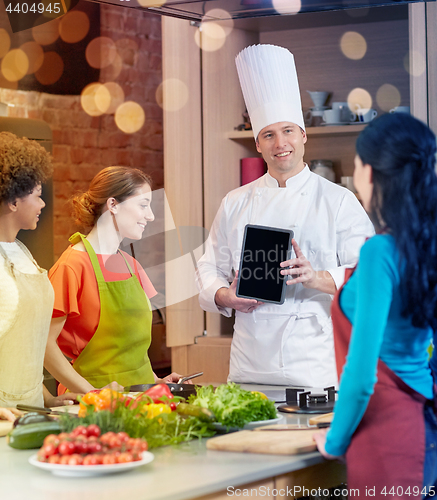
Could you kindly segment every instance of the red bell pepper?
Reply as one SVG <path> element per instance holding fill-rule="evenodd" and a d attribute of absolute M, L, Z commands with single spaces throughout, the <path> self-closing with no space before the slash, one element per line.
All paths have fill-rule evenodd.
<path fill-rule="evenodd" d="M 173 395 L 169 388 L 167 384 L 162 383 L 155 385 L 146 391 L 145 390 L 145 395 L 149 396 L 153 401 L 155 403 L 167 403 L 169 399 L 173 399 Z"/>

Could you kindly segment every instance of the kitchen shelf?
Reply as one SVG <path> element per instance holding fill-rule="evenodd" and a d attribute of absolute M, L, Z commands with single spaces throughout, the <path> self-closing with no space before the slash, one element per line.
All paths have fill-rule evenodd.
<path fill-rule="evenodd" d="M 308 127 L 306 130 L 308 136 L 326 136 L 351 135 L 356 134 L 360 132 L 365 128 L 365 124 L 353 124 L 349 125 L 329 126 L 312 127 Z M 227 138 L 232 140 L 236 140 L 253 139 L 253 135 L 252 130 L 248 130 L 240 131 L 235 130 L 227 133 Z"/>

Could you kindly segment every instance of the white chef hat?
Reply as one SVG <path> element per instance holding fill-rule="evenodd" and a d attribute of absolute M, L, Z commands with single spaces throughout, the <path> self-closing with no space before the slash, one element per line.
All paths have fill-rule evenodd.
<path fill-rule="evenodd" d="M 287 121 L 296 124 L 305 131 L 299 87 L 293 53 L 283 47 L 261 44 L 247 47 L 236 56 L 236 66 L 245 102 L 251 121 L 254 136 L 256 140 L 260 131 L 267 126 L 275 123 Z"/>

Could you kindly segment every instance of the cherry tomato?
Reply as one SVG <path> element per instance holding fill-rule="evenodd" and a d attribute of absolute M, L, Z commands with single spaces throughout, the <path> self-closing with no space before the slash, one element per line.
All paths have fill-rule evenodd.
<path fill-rule="evenodd" d="M 119 432 L 117 433 L 117 437 L 121 442 L 122 443 L 127 442 L 129 438 L 128 434 L 125 432 Z"/>
<path fill-rule="evenodd" d="M 101 443 L 106 444 L 108 444 L 110 439 L 113 437 L 117 436 L 116 435 L 114 432 L 110 431 L 101 436 L 100 439 Z"/>
<path fill-rule="evenodd" d="M 83 463 L 84 458 L 79 454 L 74 454 L 70 456 L 68 461 L 68 465 L 82 465 Z"/>
<path fill-rule="evenodd" d="M 133 457 L 132 453 L 128 452 L 121 452 L 117 459 L 118 464 L 119 463 L 126 463 L 131 462 L 133 461 Z"/>
<path fill-rule="evenodd" d="M 98 465 L 98 460 L 97 455 L 86 455 L 83 460 L 83 465 Z"/>
<path fill-rule="evenodd" d="M 109 439 L 108 445 L 111 449 L 115 448 L 119 448 L 121 446 L 122 442 L 118 436 L 116 434 Z"/>
<path fill-rule="evenodd" d="M 57 453 L 58 449 L 59 448 L 52 443 L 44 444 L 40 451 L 41 455 L 42 455 L 46 458 Z"/>
<path fill-rule="evenodd" d="M 109 453 L 110 454 L 104 454 L 102 458 L 102 463 L 106 465 L 110 464 L 114 464 L 118 462 L 116 462 L 116 458 L 113 454 Z"/>
<path fill-rule="evenodd" d="M 79 439 L 75 441 L 75 449 L 76 453 L 81 454 L 87 454 L 89 450 L 89 446 L 87 441 L 82 439 L 80 441 Z"/>
<path fill-rule="evenodd" d="M 56 446 L 58 446 L 60 441 L 58 435 L 52 434 L 50 434 L 44 438 L 43 444 L 45 445 L 51 443 L 55 445 Z"/>
<path fill-rule="evenodd" d="M 87 429 L 85 426 L 81 425 L 78 426 L 69 434 L 73 437 L 77 437 L 81 435 L 83 436 L 87 436 Z"/>
<path fill-rule="evenodd" d="M 89 437 L 92 436 L 99 437 L 101 433 L 101 431 L 98 425 L 94 424 L 90 424 L 86 429 L 88 438 Z"/>
<path fill-rule="evenodd" d="M 61 441 L 67 439 L 70 437 L 68 433 L 63 432 L 61 433 L 57 436 L 60 442 Z"/>
<path fill-rule="evenodd" d="M 171 411 L 175 411 L 177 407 L 176 403 L 172 402 L 169 404 Z"/>
<path fill-rule="evenodd" d="M 58 454 L 57 454 L 50 456 L 48 459 L 48 463 L 55 464 L 59 464 L 61 456 Z"/>
<path fill-rule="evenodd" d="M 60 456 L 59 463 L 63 465 L 68 465 L 68 461 L 69 461 L 71 455 L 62 455 L 64 456 Z"/>
<path fill-rule="evenodd" d="M 72 455 L 75 451 L 75 445 L 72 441 L 68 441 L 64 440 L 59 445 L 59 454 L 64 455 L 62 456 L 68 455 Z"/>
<path fill-rule="evenodd" d="M 101 452 L 102 450 L 102 444 L 99 442 L 96 441 L 92 441 L 88 443 L 88 453 L 92 454 Z"/>

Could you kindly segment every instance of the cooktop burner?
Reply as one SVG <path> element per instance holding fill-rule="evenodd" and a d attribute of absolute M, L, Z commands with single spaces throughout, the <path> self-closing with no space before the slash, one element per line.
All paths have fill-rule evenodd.
<path fill-rule="evenodd" d="M 336 391 L 334 386 L 333 386 L 322 389 L 327 393 L 318 394 L 312 393 L 301 388 L 286 388 L 286 404 L 279 405 L 277 409 L 282 412 L 287 413 L 307 413 L 320 414 L 332 412 L 335 404 L 335 397 Z"/>

